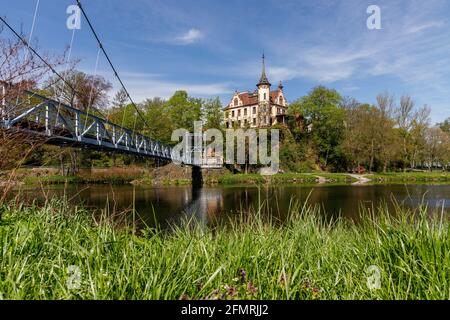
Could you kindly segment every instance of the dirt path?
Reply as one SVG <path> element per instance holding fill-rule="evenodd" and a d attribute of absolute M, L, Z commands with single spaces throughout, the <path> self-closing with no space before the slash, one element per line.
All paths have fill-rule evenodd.
<path fill-rule="evenodd" d="M 324 177 L 316 175 L 315 176 L 317 179 L 318 177 L 318 184 L 324 184 L 328 182 L 328 180 Z"/>
<path fill-rule="evenodd" d="M 372 181 L 363 175 L 351 174 L 348 175 L 350 176 L 358 180 L 358 181 L 352 184 L 353 185 L 364 185 Z"/>

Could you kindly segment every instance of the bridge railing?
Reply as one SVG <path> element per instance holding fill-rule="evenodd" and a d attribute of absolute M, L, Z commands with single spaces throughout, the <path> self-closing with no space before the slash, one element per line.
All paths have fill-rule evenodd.
<path fill-rule="evenodd" d="M 172 148 L 160 142 L 96 116 L 63 103 L 53 100 L 32 92 L 27 91 L 24 95 L 15 100 L 8 101 L 2 108 L 2 125 L 8 129 L 21 129 L 45 136 L 54 144 L 78 144 L 100 149 L 107 149 L 143 155 L 172 161 Z M 182 159 L 188 162 L 189 159 Z"/>
<path fill-rule="evenodd" d="M 171 147 L 137 132 L 123 127 L 93 114 L 29 91 L 25 91 L 17 98 L 12 98 L 0 105 L 0 125 L 7 129 L 13 129 L 27 131 L 45 138 L 49 143 L 64 146 L 81 146 L 104 150 L 116 151 L 166 160 L 171 160 L 177 163 L 208 168 L 220 168 L 223 164 L 223 157 L 207 153 L 206 146 L 195 147 L 193 134 L 189 134 L 185 141 L 189 141 L 184 154 L 175 153 Z"/>

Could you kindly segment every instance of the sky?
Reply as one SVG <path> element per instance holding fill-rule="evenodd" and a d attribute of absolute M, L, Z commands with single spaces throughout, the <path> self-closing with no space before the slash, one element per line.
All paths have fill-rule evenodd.
<path fill-rule="evenodd" d="M 236 91 L 253 91 L 261 73 L 261 55 L 265 53 L 268 77 L 274 87 L 282 80 L 287 100 L 291 102 L 306 94 L 314 87 L 320 85 L 336 89 L 344 96 L 353 97 L 361 102 L 374 103 L 377 95 L 386 91 L 398 97 L 408 93 L 414 98 L 418 108 L 426 104 L 431 108 L 432 122 L 439 122 L 450 116 L 450 1 L 446 0 L 249 0 L 176 0 L 81 0 L 83 5 L 119 73 L 134 100 L 138 102 L 148 98 L 157 97 L 169 98 L 176 90 L 185 89 L 193 96 L 207 98 L 219 96 L 225 105 Z M 66 28 L 67 8 L 75 0 L 40 0 L 32 37 L 38 41 L 40 52 L 60 53 L 70 44 L 72 31 Z M 81 20 L 81 29 L 75 31 L 71 57 L 80 59 L 77 69 L 94 74 L 98 48 L 85 20 Z M 0 13 L 15 27 L 29 34 L 38 0 L 0 0 Z M 366 12 L 369 5 L 377 5 L 381 10 L 381 30 L 368 30 L 366 22 L 370 15 Z M 115 89 L 120 88 L 105 60 L 102 56 L 96 72 L 112 82 Z"/>

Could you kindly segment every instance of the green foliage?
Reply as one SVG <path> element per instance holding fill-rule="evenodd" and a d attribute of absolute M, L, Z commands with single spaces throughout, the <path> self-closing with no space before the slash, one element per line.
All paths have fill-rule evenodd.
<path fill-rule="evenodd" d="M 183 128 L 193 132 L 194 126 L 194 121 L 198 121 L 201 119 L 202 103 L 201 99 L 190 97 L 186 91 L 177 91 L 166 103 L 168 115 L 172 122 L 172 129 L 178 129 Z"/>
<path fill-rule="evenodd" d="M 304 140 L 304 144 L 311 143 L 316 150 L 318 163 L 325 168 L 330 164 L 338 166 L 341 155 L 341 143 L 343 138 L 344 128 L 345 112 L 339 105 L 343 99 L 336 90 L 320 86 L 313 89 L 308 95 L 301 98 L 289 106 L 289 114 L 293 115 L 298 114 L 302 114 L 304 122 L 302 126 L 303 130 L 300 134 L 299 140 Z"/>
<path fill-rule="evenodd" d="M 83 208 L 70 208 L 64 203 L 52 202 L 42 208 L 21 206 L 2 206 L 0 228 L 0 299 L 163 299 L 291 299 L 295 300 L 316 299 L 382 299 L 396 300 L 426 299 L 449 300 L 450 284 L 450 227 L 446 219 L 440 221 L 439 216 L 429 219 L 425 210 L 418 210 L 415 218 L 412 213 L 399 208 L 393 213 L 380 206 L 374 215 L 362 211 L 358 225 L 339 219 L 328 224 L 321 219 L 320 208 L 313 208 L 294 201 L 287 221 L 282 226 L 267 218 L 263 203 L 258 211 L 240 213 L 227 224 L 220 224 L 210 229 L 192 222 L 166 232 L 156 229 L 145 229 L 140 233 L 130 228 L 117 228 L 112 220 L 104 216 L 95 218 Z M 370 290 L 367 285 L 370 274 L 368 267 L 374 265 L 380 269 L 380 289 Z M 75 266 L 80 273 L 79 286 L 67 286 L 76 283 L 71 266 Z"/>
<path fill-rule="evenodd" d="M 405 171 L 419 168 L 433 170 L 433 166 L 446 171 L 450 166 L 450 119 L 445 120 L 434 128 L 429 125 L 429 108 L 425 106 L 421 108 L 415 108 L 415 104 L 410 96 L 402 96 L 397 106 L 394 97 L 386 93 L 377 96 L 377 105 L 360 103 L 350 98 L 344 98 L 334 89 L 318 86 L 289 105 L 287 124 L 278 124 L 272 129 L 279 129 L 281 134 L 280 155 L 280 166 L 283 172 L 301 173 L 320 170 L 331 172 L 386 172 L 400 168 Z M 223 129 L 223 109 L 219 98 L 204 100 L 190 96 L 186 91 L 176 91 L 168 101 L 159 98 L 149 99 L 137 106 L 131 105 L 125 90 L 116 92 L 110 108 L 105 109 L 105 96 L 111 86 L 104 79 L 85 74 L 81 72 L 74 71 L 67 73 L 70 81 L 77 85 L 82 95 L 75 97 L 66 91 L 63 98 L 69 103 L 80 102 L 83 106 L 91 104 L 102 109 L 111 122 L 139 131 L 166 144 L 175 145 L 178 141 L 170 141 L 173 130 L 184 128 L 192 132 L 194 121 L 202 121 L 204 129 L 214 128 Z M 60 166 L 67 176 L 75 174 L 80 167 L 99 167 L 136 164 L 148 164 L 148 162 L 123 155 L 107 155 L 84 150 L 69 149 L 68 151 L 54 153 L 52 148 L 41 147 L 24 163 L 37 165 L 47 163 Z M 242 168 L 245 173 L 256 172 L 260 165 L 247 164 Z M 56 94 L 59 85 L 58 83 L 48 92 Z M 93 97 L 89 97 L 92 90 Z"/>
<path fill-rule="evenodd" d="M 389 183 L 402 182 L 400 183 L 409 182 L 450 182 L 450 173 L 438 172 L 396 172 L 394 173 L 377 173 L 369 176 L 370 179 L 376 182 Z"/>
<path fill-rule="evenodd" d="M 164 143 L 171 143 L 171 137 L 173 126 L 172 120 L 169 115 L 167 102 L 162 99 L 158 98 L 148 99 L 142 104 L 142 106 L 146 120 L 150 127 L 146 127 L 144 133 L 155 139 Z"/>
<path fill-rule="evenodd" d="M 202 110 L 204 125 L 204 129 L 220 129 L 223 125 L 223 121 L 224 117 L 223 108 L 219 98 L 205 100 L 203 104 Z"/>
<path fill-rule="evenodd" d="M 442 131 L 450 135 L 450 117 L 448 118 L 443 122 L 439 124 L 438 125 Z"/>

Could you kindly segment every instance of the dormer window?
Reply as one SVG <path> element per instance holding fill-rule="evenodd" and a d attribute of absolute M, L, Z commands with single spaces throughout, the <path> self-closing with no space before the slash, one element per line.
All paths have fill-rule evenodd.
<path fill-rule="evenodd" d="M 238 100 L 236 97 L 234 100 L 234 106 L 238 106 Z"/>
<path fill-rule="evenodd" d="M 266 100 L 266 93 L 264 93 L 264 100 Z"/>

